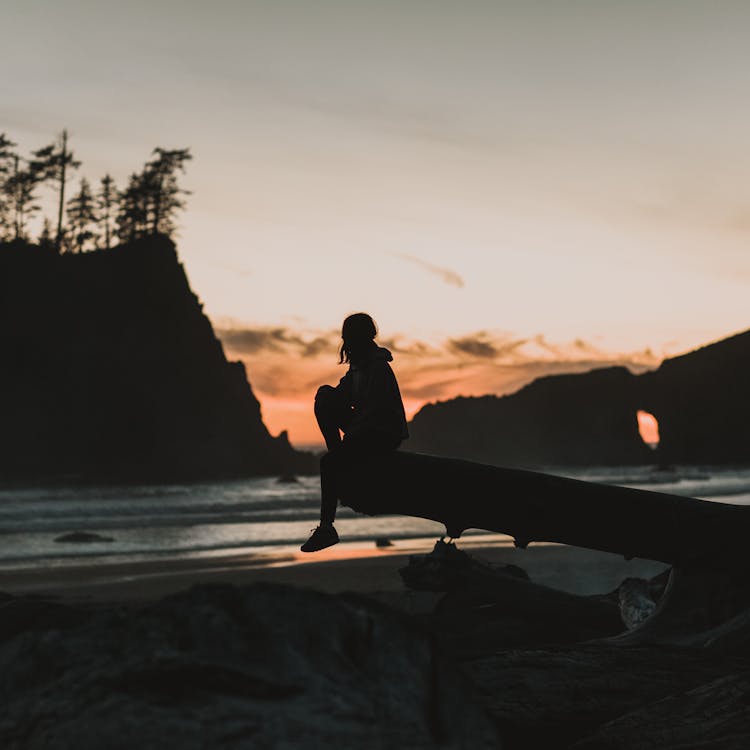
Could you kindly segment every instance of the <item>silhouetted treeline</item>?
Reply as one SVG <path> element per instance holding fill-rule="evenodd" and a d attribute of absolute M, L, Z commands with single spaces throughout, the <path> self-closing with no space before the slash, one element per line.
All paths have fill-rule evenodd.
<path fill-rule="evenodd" d="M 188 149 L 173 149 L 155 148 L 140 172 L 132 172 L 124 189 L 118 189 L 111 175 L 105 174 L 94 188 L 86 178 L 81 179 L 71 196 L 72 175 L 81 165 L 68 143 L 68 132 L 63 130 L 54 142 L 33 151 L 29 157 L 24 157 L 15 151 L 16 145 L 4 133 L 0 133 L 0 241 L 15 240 L 31 241 L 30 224 L 40 211 L 39 190 L 44 187 L 53 189 L 56 199 L 56 217 L 43 217 L 36 241 L 42 246 L 53 247 L 59 252 L 83 252 L 95 249 L 109 249 L 115 240 L 129 242 L 148 235 L 161 234 L 171 237 L 175 233 L 177 213 L 185 206 L 184 197 L 189 193 L 178 185 L 178 175 L 185 172 L 185 165 L 192 157 Z"/>

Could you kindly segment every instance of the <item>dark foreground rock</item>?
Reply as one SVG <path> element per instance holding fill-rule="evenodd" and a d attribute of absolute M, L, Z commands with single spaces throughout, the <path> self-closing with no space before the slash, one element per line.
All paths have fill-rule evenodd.
<path fill-rule="evenodd" d="M 452 652 L 466 658 L 493 652 L 499 647 L 506 648 L 538 647 L 544 645 L 572 643 L 619 634 L 623 629 L 619 606 L 610 598 L 582 597 L 533 583 L 523 569 L 513 565 L 493 565 L 482 562 L 451 544 L 438 541 L 430 555 L 411 555 L 409 565 L 398 571 L 408 587 L 424 591 L 445 591 L 445 595 L 435 606 L 430 619 L 443 644 Z"/>
<path fill-rule="evenodd" d="M 502 651 L 468 662 L 466 667 L 483 696 L 485 706 L 496 721 L 506 749 L 557 748 L 578 747 L 577 741 L 588 750 L 601 747 L 633 750 L 677 747 L 677 743 L 667 744 L 663 739 L 690 713 L 682 697 L 684 693 L 710 694 L 715 680 L 734 673 L 746 691 L 749 658 L 698 649 L 683 649 L 664 647 L 621 647 L 600 643 L 551 649 Z M 681 736 L 691 738 L 679 748 L 703 747 L 701 743 L 719 737 L 715 729 L 732 716 L 734 732 L 742 733 L 746 748 L 750 746 L 750 706 L 726 689 L 722 695 L 713 692 L 714 700 L 693 701 L 693 707 L 703 706 L 703 716 L 694 715 L 692 731 Z M 629 735 L 618 737 L 614 721 L 628 727 Z M 640 712 L 640 718 L 626 718 L 634 712 Z M 663 707 L 670 707 L 671 716 Z"/>
<path fill-rule="evenodd" d="M 607 723 L 588 739 L 575 745 L 576 750 L 621 750 L 625 748 L 637 748 L 641 750 L 682 750 L 686 748 L 711 750 L 747 750 L 750 742 L 750 671 L 719 678 L 705 685 L 676 694 Z"/>
<path fill-rule="evenodd" d="M 428 633 L 403 616 L 366 599 L 335 597 L 287 587 L 203 585 L 136 609 L 113 606 L 71 606 L 7 597 L 0 601 L 0 623 L 15 625 L 0 628 L 0 746 L 6 750 L 117 750 L 245 748 L 500 748 L 495 728 L 473 697 L 471 686 L 458 669 L 438 651 Z"/>
<path fill-rule="evenodd" d="M 204 585 L 143 606 L 77 605 L 0 594 L 0 746 L 5 750 L 120 750 L 246 748 L 467 748 L 617 750 L 737 749 L 750 747 L 750 609 L 737 610 L 736 584 L 727 584 L 713 598 L 701 593 L 701 576 L 672 577 L 653 614 L 624 634 L 618 606 L 622 594 L 650 598 L 663 590 L 663 576 L 599 597 L 580 597 L 539 586 L 518 574 L 494 574 L 473 565 L 475 576 L 450 582 L 448 591 L 391 592 L 377 599 L 351 595 L 333 596 L 285 586 Z M 690 590 L 699 592 L 692 608 L 684 606 Z M 699 603 L 708 604 L 707 616 L 697 617 Z"/>
<path fill-rule="evenodd" d="M 436 603 L 429 619 L 441 646 L 461 660 L 496 724 L 505 748 L 569 748 L 635 750 L 750 747 L 750 616 L 748 588 L 741 570 L 719 574 L 712 567 L 664 572 L 649 580 L 626 578 L 617 590 L 603 596 L 581 597 L 550 589 L 499 567 L 485 566 L 459 550 L 439 543 L 430 555 L 413 558 L 406 580 L 419 584 L 442 582 L 446 595 Z"/>

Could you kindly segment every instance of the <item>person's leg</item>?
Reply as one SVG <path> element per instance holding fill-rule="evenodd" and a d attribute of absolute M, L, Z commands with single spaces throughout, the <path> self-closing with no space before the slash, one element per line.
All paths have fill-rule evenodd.
<path fill-rule="evenodd" d="M 319 388 L 315 398 L 315 415 L 322 435 L 329 451 L 320 459 L 321 508 L 320 513 L 321 521 L 310 537 L 301 547 L 302 552 L 311 552 L 326 548 L 338 542 L 338 535 L 333 525 L 338 501 L 335 485 L 335 463 L 343 449 L 340 431 L 347 423 L 346 405 L 341 403 L 338 392 L 331 386 L 325 385 Z"/>
<path fill-rule="evenodd" d="M 344 426 L 344 409 L 333 386 L 325 385 L 319 388 L 315 398 L 314 411 L 320 430 L 329 451 L 333 451 L 341 445 L 340 429 Z"/>
<path fill-rule="evenodd" d="M 315 400 L 315 416 L 329 452 L 321 458 L 320 465 L 321 500 L 321 523 L 332 525 L 335 518 L 337 500 L 334 482 L 334 473 L 333 464 L 342 448 L 342 442 L 340 431 L 346 422 L 345 405 L 341 404 L 339 394 L 332 386 L 324 385 L 319 388 Z"/>
<path fill-rule="evenodd" d="M 336 451 L 329 452 L 321 457 L 320 464 L 321 506 L 320 516 L 322 525 L 333 525 L 336 513 L 338 500 L 335 485 L 335 464 L 342 449 L 340 446 Z"/>
<path fill-rule="evenodd" d="M 335 485 L 335 464 L 343 448 L 339 447 L 323 455 L 320 460 L 321 506 L 320 514 L 321 518 L 320 525 L 314 530 L 309 538 L 300 548 L 302 552 L 315 552 L 336 544 L 340 540 L 333 524 L 336 512 L 338 500 Z"/>
<path fill-rule="evenodd" d="M 320 458 L 321 504 L 321 522 L 301 548 L 303 552 L 317 551 L 336 544 L 339 540 L 338 535 L 333 525 L 338 504 L 337 475 L 342 462 L 354 461 L 363 456 L 373 454 L 386 454 L 396 449 L 402 440 L 379 433 L 361 433 L 354 435 L 346 435 L 343 442 L 340 438 L 337 427 L 336 435 L 339 439 L 338 445 Z"/>
<path fill-rule="evenodd" d="M 346 435 L 342 442 L 340 439 L 338 446 L 323 456 L 320 461 L 321 502 L 321 524 L 332 525 L 335 519 L 338 501 L 336 485 L 336 473 L 341 463 L 355 460 L 360 457 L 372 454 L 387 453 L 397 448 L 401 441 L 384 434 L 367 432 L 354 435 Z"/>

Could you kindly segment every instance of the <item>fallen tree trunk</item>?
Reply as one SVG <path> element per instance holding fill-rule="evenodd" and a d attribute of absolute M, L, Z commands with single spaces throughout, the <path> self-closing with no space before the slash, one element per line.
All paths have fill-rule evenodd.
<path fill-rule="evenodd" d="M 372 515 L 395 514 L 416 516 L 444 523 L 448 536 L 458 538 L 469 527 L 510 534 L 522 548 L 532 541 L 555 542 L 679 565 L 701 558 L 721 568 L 747 557 L 745 550 L 750 534 L 750 509 L 743 507 L 648 491 L 593 483 L 529 471 L 491 466 L 468 461 L 397 451 L 391 454 L 363 458 L 336 466 L 338 496 L 342 503 L 361 513 Z"/>

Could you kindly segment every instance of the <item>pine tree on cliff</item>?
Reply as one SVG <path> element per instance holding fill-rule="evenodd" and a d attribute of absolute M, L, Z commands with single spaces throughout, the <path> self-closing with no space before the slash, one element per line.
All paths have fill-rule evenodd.
<path fill-rule="evenodd" d="M 186 206 L 182 197 L 190 192 L 179 187 L 176 173 L 185 171 L 185 162 L 192 158 L 188 149 L 167 150 L 157 147 L 153 152 L 153 157 L 145 166 L 141 173 L 135 173 L 130 176 L 127 187 L 119 195 L 119 209 L 117 217 L 118 235 L 123 243 L 145 236 L 159 233 L 171 236 L 175 229 L 176 212 Z"/>
<path fill-rule="evenodd" d="M 34 191 L 41 179 L 32 162 L 21 168 L 21 158 L 14 154 L 11 174 L 5 181 L 3 185 L 3 192 L 10 205 L 12 216 L 12 225 L 11 236 L 15 239 L 27 239 L 27 222 L 30 217 L 39 210 L 40 206 L 35 203 L 37 197 Z"/>
<path fill-rule="evenodd" d="M 12 223 L 11 218 L 11 202 L 9 192 L 6 188 L 6 182 L 12 173 L 15 153 L 12 151 L 16 144 L 12 142 L 6 137 L 5 133 L 0 133 L 0 241 L 9 238 Z"/>
<path fill-rule="evenodd" d="M 117 233 L 121 242 L 130 242 L 144 235 L 147 229 L 148 205 L 148 192 L 144 183 L 144 178 L 142 174 L 132 173 L 129 178 L 127 186 L 119 195 L 117 219 Z"/>
<path fill-rule="evenodd" d="M 97 205 L 99 220 L 99 224 L 104 242 L 104 248 L 108 250 L 111 246 L 111 239 L 113 228 L 113 222 L 115 214 L 119 201 L 119 195 L 113 178 L 107 173 L 100 181 L 100 189 L 97 195 Z"/>
<path fill-rule="evenodd" d="M 80 162 L 75 159 L 74 155 L 68 148 L 67 141 L 68 137 L 67 130 L 62 130 L 59 139 L 55 142 L 34 152 L 35 159 L 32 163 L 33 168 L 37 171 L 43 181 L 49 181 L 57 184 L 59 193 L 56 244 L 58 251 L 62 249 L 63 237 L 63 219 L 65 203 L 65 189 L 69 171 L 80 167 Z"/>
<path fill-rule="evenodd" d="M 16 144 L 10 141 L 4 133 L 0 133 L 0 179 L 8 175 L 10 171 L 12 162 L 15 154 L 13 150 Z"/>
<path fill-rule="evenodd" d="M 41 231 L 38 240 L 38 245 L 42 248 L 53 248 L 55 245 L 53 234 L 52 224 L 49 218 L 45 216 L 43 220 L 42 230 Z"/>
<path fill-rule="evenodd" d="M 171 237 L 175 229 L 175 213 L 186 206 L 182 196 L 188 195 L 189 191 L 180 188 L 177 181 L 177 172 L 185 172 L 185 163 L 193 158 L 188 149 L 177 149 L 169 150 L 158 147 L 152 152 L 153 158 L 147 163 L 144 171 L 145 185 L 149 193 L 149 234 L 161 233 Z"/>
<path fill-rule="evenodd" d="M 80 190 L 67 202 L 67 213 L 69 220 L 73 245 L 77 252 L 83 252 L 95 237 L 92 227 L 96 225 L 98 219 L 95 208 L 95 199 L 87 179 L 83 178 L 80 184 Z"/>

